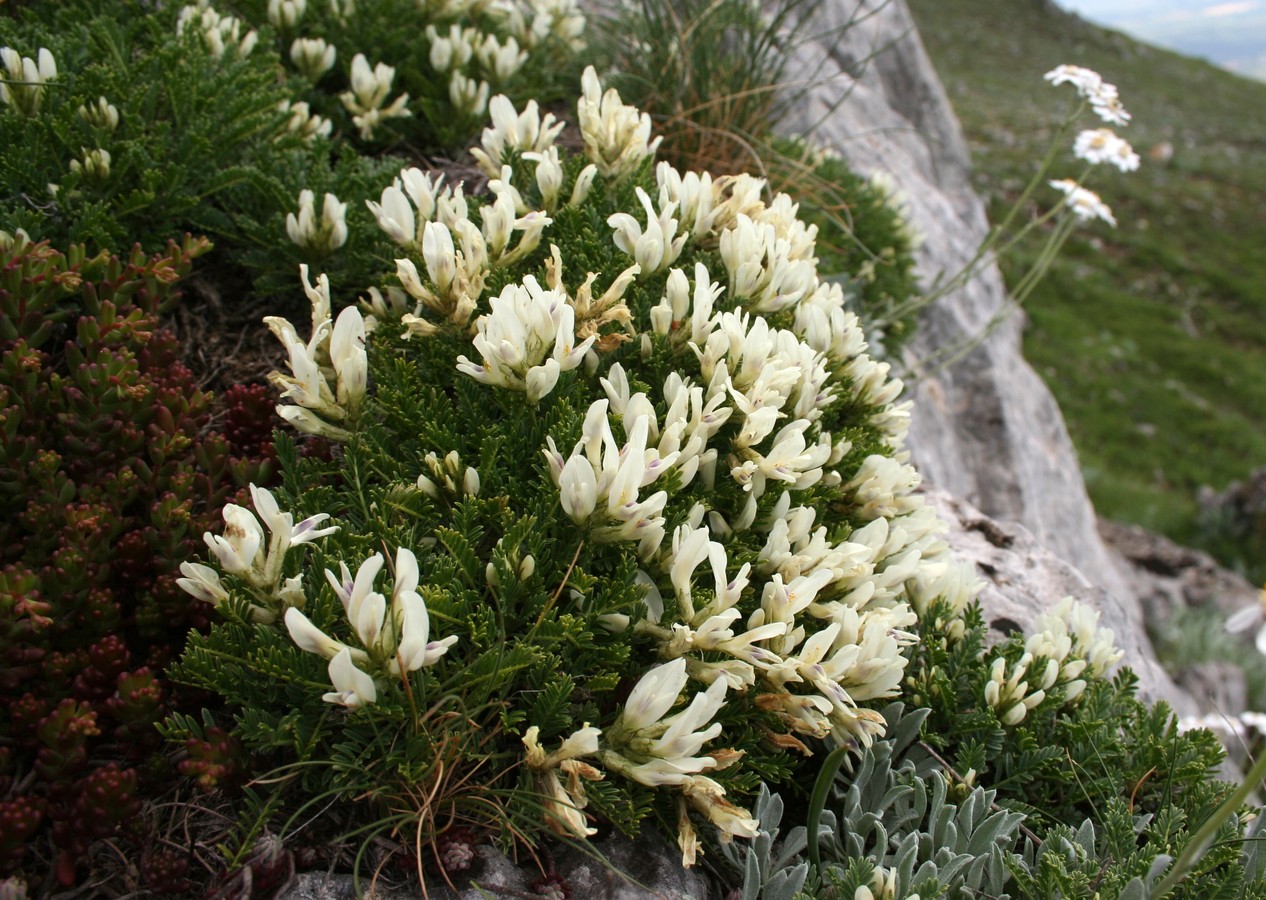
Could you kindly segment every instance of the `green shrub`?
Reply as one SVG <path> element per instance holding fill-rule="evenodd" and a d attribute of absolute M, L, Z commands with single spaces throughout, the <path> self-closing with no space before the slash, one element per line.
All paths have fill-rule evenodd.
<path fill-rule="evenodd" d="M 430 844 L 451 824 L 531 844 L 550 831 L 578 839 L 602 821 L 632 834 L 648 818 L 677 834 L 688 863 L 700 848 L 695 821 L 710 822 L 723 839 L 753 833 L 754 821 L 741 804 L 764 782 L 778 785 L 814 768 L 809 746 L 823 739 L 865 746 L 885 725 L 870 703 L 898 691 L 915 612 L 939 595 L 965 602 L 961 567 L 947 563 L 935 516 L 911 493 L 919 480 L 897 455 L 907 421 L 887 365 L 872 360 L 840 286 L 817 277 L 813 228 L 798 221 L 790 197 L 765 198 L 763 181 L 653 168 L 650 122 L 587 74 L 578 114 L 587 156 L 575 158 L 553 146 L 552 119 L 498 100 L 480 151 L 493 196 L 477 199 L 411 169 L 384 192 L 375 215 L 402 248 L 398 288 L 373 294 L 369 326 L 351 306 L 334 319 L 329 282 L 303 275 L 313 310 L 310 338 L 280 319 L 269 323 L 289 352 L 292 374 L 274 376 L 290 423 L 338 443 L 331 460 L 302 459 L 280 444 L 284 485 L 276 496 L 256 491 L 253 510 L 226 506 L 224 537 L 212 537 L 216 567 L 188 568 L 189 589 L 218 600 L 222 621 L 190 643 L 178 677 L 223 696 L 234 710 L 233 730 L 253 752 L 282 763 L 290 776 L 254 800 L 254 816 L 276 829 L 321 797 L 345 798 L 330 818 L 348 836 L 403 831 L 410 847 Z M 198 725 L 176 717 L 168 735 L 184 740 Z"/>

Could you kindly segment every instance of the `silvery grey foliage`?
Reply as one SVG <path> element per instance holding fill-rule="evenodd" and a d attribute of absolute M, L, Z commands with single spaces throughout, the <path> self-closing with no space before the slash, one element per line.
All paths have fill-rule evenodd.
<path fill-rule="evenodd" d="M 926 710 L 903 715 L 902 704 L 893 704 L 884 711 L 889 737 L 864 750 L 849 770 L 839 772 L 818 828 L 822 868 L 814 873 L 806 856 L 806 828 L 798 824 L 780 840 L 784 803 L 763 789 L 752 812 L 760 822 L 760 834 L 748 845 L 733 843 L 721 847 L 726 858 L 744 873 L 742 900 L 789 900 L 797 896 L 875 896 L 899 900 L 921 896 L 987 896 L 1005 899 L 1010 866 L 1024 863 L 1013 851 L 1024 814 L 994 807 L 994 792 L 976 787 L 955 803 L 952 797 L 965 789 L 955 789 L 915 745 Z"/>

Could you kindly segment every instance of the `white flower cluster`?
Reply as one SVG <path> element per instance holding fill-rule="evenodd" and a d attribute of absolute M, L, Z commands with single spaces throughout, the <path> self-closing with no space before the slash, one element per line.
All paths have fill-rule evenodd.
<path fill-rule="evenodd" d="M 507 28 L 523 47 L 532 50 L 552 39 L 574 53 L 584 49 L 585 41 L 583 37 L 586 21 L 577 0 L 506 0 L 493 4 L 492 11 L 499 13 L 505 17 Z"/>
<path fill-rule="evenodd" d="M 307 6 L 306 0 L 269 0 L 267 8 L 267 17 L 270 24 L 279 29 L 286 30 L 293 29 L 306 12 Z"/>
<path fill-rule="evenodd" d="M 1030 710 L 1042 703 L 1051 689 L 1062 686 L 1064 702 L 1071 703 L 1081 696 L 1088 684 L 1082 676 L 1102 677 L 1124 655 L 1113 643 L 1113 631 L 1099 628 L 1099 612 L 1066 596 L 1051 612 L 1038 617 L 1025 645 L 1025 652 L 1008 671 L 1007 661 L 1000 657 L 992 661 L 990 681 L 985 685 L 984 699 L 997 713 L 1002 724 L 1010 726 L 1019 724 Z"/>
<path fill-rule="evenodd" d="M 77 111 L 78 116 L 91 127 L 112 131 L 117 128 L 120 120 L 118 109 L 103 96 L 99 96 L 94 105 L 81 104 Z M 4 53 L 0 49 L 0 54 Z"/>
<path fill-rule="evenodd" d="M 978 586 L 967 567 L 950 562 L 940 520 L 915 492 L 920 479 L 901 457 L 909 405 L 895 403 L 903 386 L 872 356 L 840 287 L 818 278 L 814 228 L 799 221 L 797 205 L 781 194 L 766 202 L 763 179 L 678 172 L 662 162 L 656 170 L 657 195 L 635 191 L 646 218 L 611 215 L 612 242 L 633 260 L 595 300 L 594 273 L 572 292 L 563 284 L 561 252 L 552 246 L 543 285 L 534 275 L 506 286 L 473 324 L 472 353 L 458 357 L 458 370 L 487 385 L 523 392 L 534 402 L 550 394 L 563 373 L 581 368 L 598 377 L 605 396 L 591 401 L 570 454 L 549 437 L 543 451 L 564 512 L 593 541 L 637 543 L 648 613 L 635 627 L 667 662 L 642 677 L 616 724 L 604 732 L 586 725 L 549 753 L 530 729 L 523 741 L 553 828 L 578 837 L 586 836 L 584 782 L 614 772 L 643 784 L 680 789 L 682 857 L 693 861 L 697 846 L 687 811 L 694 808 L 728 836 L 754 834 L 755 824 L 706 773 L 738 760 L 739 753 L 701 750 L 721 729 L 711 722 L 731 691 L 777 717 L 787 730 L 772 737 L 781 747 L 808 752 L 799 735 L 865 744 L 883 731 L 883 718 L 863 703 L 897 695 L 917 613 L 942 597 L 952 616 L 968 603 Z M 518 228 L 534 249 L 564 188 L 553 118 L 494 97 L 492 122 L 476 154 L 495 198 L 472 224 L 461 186 L 447 188 L 416 170 L 405 170 L 370 208 L 385 232 L 426 264 L 396 260 L 403 291 L 370 294 L 376 316 L 400 310 L 407 296 L 418 303 L 401 321 L 411 334 L 426 335 L 446 327 L 468 328 L 492 265 L 516 258 L 508 233 Z M 584 204 L 595 176 L 615 181 L 641 169 L 655 151 L 648 118 L 602 87 L 589 68 L 578 109 L 589 165 L 571 186 L 571 204 Z M 639 390 L 622 364 L 603 366 L 601 353 L 634 339 L 646 355 L 666 348 L 680 364 L 658 384 Z M 853 445 L 829 433 L 827 413 L 840 403 L 857 410 L 889 450 L 839 471 Z M 670 536 L 665 512 L 671 494 L 698 482 L 711 493 L 720 476 L 740 499 L 735 510 L 694 506 Z M 469 494 L 461 461 L 435 458 L 419 486 L 431 496 Z M 826 488 L 860 525 L 834 540 L 802 492 Z M 647 322 L 634 322 L 622 296 L 634 281 L 658 270 L 666 286 Z M 723 539 L 746 530 L 764 540 L 758 557 L 732 572 Z M 714 276 L 701 261 L 688 273 L 672 265 L 692 243 L 718 251 L 726 272 Z M 547 210 L 529 207 L 511 155 L 535 165 L 536 186 Z M 690 679 L 707 686 L 678 715 L 669 715 Z M 722 310 L 717 303 L 726 293 L 739 307 Z M 613 619 L 602 624 L 618 631 L 630 623 Z M 778 314 L 783 327 L 772 326 L 762 313 Z"/>
<path fill-rule="evenodd" d="M 227 504 L 223 511 L 225 526 L 224 535 L 203 534 L 204 540 L 224 572 L 240 578 L 259 602 L 251 605 L 252 620 L 268 624 L 276 620 L 278 606 L 302 606 L 304 601 L 300 575 L 282 581 L 285 556 L 291 548 L 308 543 L 338 530 L 338 526 L 316 527 L 331 517 L 323 512 L 294 524 L 292 515 L 281 511 L 271 492 L 251 484 L 250 491 L 258 518 L 248 510 L 235 504 Z M 198 600 L 216 605 L 229 598 L 216 569 L 197 563 L 183 562 L 179 568 L 183 576 L 176 584 Z M 271 534 L 269 539 L 259 519 Z"/>
<path fill-rule="evenodd" d="M 450 452 L 441 460 L 435 452 L 428 452 L 425 456 L 424 461 L 431 475 L 419 474 L 415 484 L 425 495 L 434 500 L 439 500 L 445 495 L 455 498 L 466 496 L 477 496 L 480 490 L 481 480 L 477 469 L 463 465 L 458 452 L 454 450 Z"/>
<path fill-rule="evenodd" d="M 1096 677 L 1104 676 L 1123 655 L 1123 651 L 1115 647 L 1113 630 L 1099 627 L 1100 614 L 1091 607 L 1066 596 L 1050 613 L 1038 617 L 1034 625 L 1034 631 L 1027 643 L 1026 650 L 1034 655 L 1056 660 L 1063 664 L 1069 657 L 1084 660 L 1090 673 Z M 1066 670 L 1062 670 L 1063 677 L 1076 677 Z"/>
<path fill-rule="evenodd" d="M 349 306 L 340 313 L 337 320 L 332 320 L 328 277 L 320 275 L 315 289 L 309 282 L 307 265 L 300 266 L 304 288 L 312 307 L 311 335 L 307 343 L 299 338 L 293 325 L 284 318 L 269 316 L 263 320 L 287 350 L 291 375 L 273 371 L 268 379 L 282 391 L 281 399 L 292 398 L 294 405 L 278 404 L 277 413 L 301 431 L 340 441 L 347 441 L 352 433 L 346 429 L 356 423 L 366 391 L 368 378 L 368 364 L 364 346 L 366 334 L 363 318 L 357 308 Z"/>
<path fill-rule="evenodd" d="M 432 70 L 448 79 L 449 98 L 459 114 L 472 117 L 483 115 L 487 109 L 492 88 L 508 84 L 529 60 L 530 52 L 552 38 L 573 51 L 582 48 L 585 20 L 575 0 L 503 0 L 487 10 L 502 18 L 508 35 L 503 38 L 474 27 L 450 24 L 444 33 L 434 25 L 426 26 L 425 33 L 429 47 L 428 58 Z M 477 4 L 468 0 L 440 0 L 426 3 L 437 18 L 450 20 L 474 9 Z"/>
<path fill-rule="evenodd" d="M 577 344 L 575 337 L 575 312 L 565 295 L 558 291 L 543 289 L 534 277 L 528 276 L 522 285 L 508 284 L 500 295 L 490 300 L 490 313 L 479 318 L 473 344 L 482 357 L 482 363 L 473 363 L 464 354 L 457 359 L 457 369 L 485 384 L 525 391 L 528 401 L 535 403 L 552 391 L 562 373 L 578 368 L 596 337 L 590 337 Z"/>
<path fill-rule="evenodd" d="M 1074 141 L 1074 155 L 1092 164 L 1109 163 L 1125 173 L 1139 169 L 1140 159 L 1129 143 L 1115 134 L 1110 128 L 1083 130 Z"/>
<path fill-rule="evenodd" d="M 395 68 L 379 62 L 372 70 L 364 54 L 359 53 L 353 58 L 349 75 L 350 89 L 338 95 L 345 109 L 353 115 L 353 123 L 359 128 L 361 139 L 370 140 L 377 128 L 383 121 L 393 118 L 410 117 L 412 113 L 407 106 L 409 94 L 402 94 L 385 106 L 394 81 Z"/>
<path fill-rule="evenodd" d="M 332 132 L 332 124 L 330 120 L 312 112 L 308 103 L 302 101 L 293 103 L 283 100 L 279 107 L 280 112 L 288 116 L 286 127 L 287 131 L 298 136 L 305 141 L 311 141 L 318 137 L 329 138 Z M 298 229 L 296 235 L 303 234 Z"/>
<path fill-rule="evenodd" d="M 1103 202 L 1098 194 L 1079 185 L 1076 181 L 1070 179 L 1050 180 L 1049 185 L 1066 195 L 1065 202 L 1075 217 L 1083 221 L 1091 221 L 1097 218 L 1115 227 L 1117 222 L 1109 206 Z"/>
<path fill-rule="evenodd" d="M 650 140 L 652 124 L 649 115 L 623 103 L 617 90 L 612 87 L 603 93 L 595 69 L 590 66 L 585 69 L 582 79 L 582 94 L 577 107 L 578 122 L 587 154 L 604 177 L 614 179 L 626 177 L 636 171 L 645 160 L 653 156 L 662 138 Z"/>
<path fill-rule="evenodd" d="M 425 336 L 434 333 L 438 325 L 422 314 L 426 310 L 453 325 L 465 328 L 476 309 L 491 269 L 518 263 L 537 248 L 563 193 L 564 172 L 553 142 L 561 127 L 550 114 L 542 118 L 534 102 L 518 114 L 506 98 L 500 95 L 492 100 L 493 126 L 485 130 L 475 157 L 490 176 L 489 187 L 495 199 L 479 208 L 475 225 L 461 184 L 441 188 L 443 177 L 435 179 L 415 168 L 405 168 L 376 202 L 366 202 L 382 230 L 404 248 L 423 257 L 426 279 L 411 258 L 397 259 L 397 275 L 405 292 L 418 304 L 401 319 L 409 334 Z M 558 374 L 574 367 L 585 354 L 572 358 L 574 333 L 561 336 L 558 329 L 570 314 L 569 329 L 589 322 L 590 330 L 574 341 L 587 349 L 597 328 L 593 317 L 612 310 L 629 279 L 622 275 L 589 311 L 591 279 L 570 298 L 562 287 L 560 260 L 546 289 L 536 282 L 507 286 L 490 305 L 497 312 L 486 321 L 476 322 L 477 346 L 484 360 L 462 370 L 486 382 L 527 391 L 529 370 L 539 369 L 532 382 L 532 395 L 539 397 L 551 390 Z M 546 209 L 530 209 L 514 180 L 514 171 L 505 159 L 516 150 L 536 166 L 536 181 Z M 569 204 L 584 203 L 597 170 L 591 166 L 580 172 L 571 187 Z M 560 350 L 557 373 L 541 352 L 548 319 L 550 346 Z M 510 344 L 489 344 L 489 334 Z"/>
<path fill-rule="evenodd" d="M 337 55 L 336 47 L 320 38 L 297 38 L 291 44 L 290 57 L 297 70 L 311 82 L 316 83 L 324 74 L 332 69 L 336 61 Z"/>
<path fill-rule="evenodd" d="M 691 806 L 715 826 L 722 841 L 756 835 L 759 823 L 747 811 L 724 800 L 725 788 L 702 773 L 724 769 L 740 760 L 743 753 L 731 750 L 702 751 L 705 744 L 721 735 L 721 725 L 711 721 L 723 705 L 728 685 L 723 678 L 712 683 L 706 691 L 696 693 L 685 708 L 669 716 L 688 683 L 686 660 L 678 659 L 649 669 L 634 686 L 617 721 L 605 732 L 587 724 L 564 740 L 558 750 L 547 754 L 539 742 L 539 729 L 533 725 L 524 735 L 527 766 L 536 772 L 545 798 L 546 822 L 556 833 L 583 838 L 593 834 L 582 812 L 586 805 L 583 780 L 601 780 L 605 773 L 580 759 L 589 756 L 608 770 L 647 786 L 679 789 L 679 840 L 685 866 L 693 865 L 700 847 L 686 808 Z M 569 776 L 564 787 L 555 769 Z"/>
<path fill-rule="evenodd" d="M 340 202 L 336 196 L 328 192 L 324 194 L 321 216 L 318 221 L 315 206 L 315 193 L 304 188 L 298 197 L 299 213 L 288 213 L 286 219 L 286 229 L 288 238 L 297 245 L 318 254 L 328 254 L 344 245 L 348 237 L 348 230 L 345 219 L 347 205 Z M 300 117 L 306 111 L 306 104 L 302 110 L 295 110 Z M 300 127 L 307 127 L 313 124 L 309 121 Z"/>
<path fill-rule="evenodd" d="M 609 400 L 597 400 L 588 409 L 581 438 L 569 458 L 564 458 L 550 437 L 545 453 L 552 477 L 559 487 L 561 508 L 576 522 L 588 528 L 593 538 L 600 541 L 638 540 L 644 557 L 657 550 L 664 537 L 663 511 L 668 493 L 660 491 L 650 496 L 639 496 L 640 489 L 653 483 L 658 476 L 667 472 L 679 460 L 680 452 L 669 447 L 679 442 L 681 428 L 674 427 L 665 431 L 658 447 L 648 447 L 654 416 L 627 416 L 627 442 L 618 447 L 608 419 Z"/>
<path fill-rule="evenodd" d="M 89 148 L 85 147 L 81 149 L 82 158 L 70 160 L 69 167 L 71 172 L 82 174 L 87 181 L 100 183 L 107 180 L 110 173 L 111 155 L 107 150 L 100 148 Z"/>
<path fill-rule="evenodd" d="M 1084 67 L 1064 64 L 1059 66 L 1045 74 L 1044 78 L 1054 86 L 1066 83 L 1074 85 L 1080 95 L 1089 102 L 1093 110 L 1103 121 L 1120 126 L 1128 125 L 1131 117 L 1121 104 L 1116 86 L 1104 81 L 1099 73 Z"/>
<path fill-rule="evenodd" d="M 1130 117 L 1121 104 L 1116 86 L 1103 81 L 1098 73 L 1083 67 L 1061 64 L 1043 77 L 1053 85 L 1072 83 L 1102 121 L 1121 126 L 1128 125 Z M 1124 172 L 1136 171 L 1141 160 L 1129 143 L 1107 128 L 1081 130 L 1074 142 L 1074 155 L 1092 165 L 1107 163 Z M 1050 180 L 1049 185 L 1065 194 L 1064 204 L 1079 221 L 1101 220 L 1114 227 L 1117 223 L 1110 209 L 1096 193 L 1081 186 L 1079 182 L 1070 179 Z"/>
<path fill-rule="evenodd" d="M 58 72 L 55 60 L 51 52 L 42 46 L 37 53 L 37 60 L 22 56 L 14 49 L 8 46 L 0 48 L 0 62 L 3 66 L 5 79 L 8 83 L 0 82 L 0 103 L 11 107 L 24 116 L 34 116 L 41 105 L 45 89 L 44 85 L 57 78 Z"/>
<path fill-rule="evenodd" d="M 329 659 L 328 673 L 335 690 L 322 696 L 325 701 L 354 709 L 377 701 L 377 682 L 384 683 L 437 662 L 458 639 L 454 636 L 431 641 L 429 613 L 422 597 L 417 593 L 419 570 L 415 554 L 407 548 L 398 548 L 395 559 L 393 588 L 390 602 L 372 587 L 385 562 L 382 554 L 376 553 L 360 564 L 354 579 L 346 563 L 340 563 L 340 575 L 325 569 L 326 578 L 338 597 L 361 646 L 356 647 L 340 642 L 323 632 L 294 604 L 286 610 L 284 621 L 291 638 L 303 650 Z"/>
<path fill-rule="evenodd" d="M 912 251 L 924 243 L 925 236 L 916 221 L 911 198 L 900 186 L 892 174 L 882 169 L 874 169 L 867 178 L 870 186 L 883 197 L 885 203 L 896 215 L 898 226 L 908 243 Z"/>
<path fill-rule="evenodd" d="M 258 33 L 253 29 L 247 30 L 243 35 L 244 23 L 234 16 L 223 16 L 210 5 L 209 0 L 198 0 L 197 4 L 185 6 L 180 11 L 177 21 L 177 34 L 193 31 L 199 34 L 206 49 L 215 59 L 221 59 L 230 48 L 238 58 L 244 58 L 250 54 L 258 43 Z"/>

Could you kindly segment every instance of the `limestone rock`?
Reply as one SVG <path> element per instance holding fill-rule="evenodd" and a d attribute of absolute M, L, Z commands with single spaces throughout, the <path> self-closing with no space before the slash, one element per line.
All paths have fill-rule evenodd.
<path fill-rule="evenodd" d="M 909 443 L 914 461 L 926 479 L 996 518 L 1020 522 L 1054 553 L 1075 563 L 1085 576 L 1117 598 L 1129 598 L 1129 589 L 1098 536 L 1075 452 L 1054 398 L 1020 353 L 1022 316 L 1014 310 L 996 266 L 990 263 L 968 284 L 925 309 L 907 355 L 915 404 Z M 888 171 L 908 197 L 917 226 L 926 237 L 916 259 L 924 285 L 958 272 L 973 256 L 989 230 L 982 203 L 969 185 L 969 155 L 956 118 L 925 51 L 904 0 L 826 0 L 809 13 L 793 76 L 814 86 L 798 100 L 786 127 L 842 154 L 858 172 Z M 1016 75 L 1041 80 L 1042 70 Z"/>
<path fill-rule="evenodd" d="M 946 540 L 959 557 L 973 562 L 986 586 L 979 597 L 993 638 L 1000 639 L 1015 631 L 1029 632 L 1036 617 L 1068 595 L 1099 610 L 1101 625 L 1113 630 L 1116 644 L 1126 653 L 1123 662 L 1131 667 L 1140 678 L 1140 695 L 1152 700 L 1165 699 L 1182 715 L 1197 714 L 1196 704 L 1173 681 L 1156 660 L 1147 636 L 1139 607 L 1094 585 L 1077 569 L 1044 547 L 1028 529 L 1018 523 L 997 521 L 966 502 L 937 489 L 926 492 L 929 501 L 950 527 Z"/>
<path fill-rule="evenodd" d="M 1101 520 L 1098 525 L 1101 536 L 1127 563 L 1126 573 L 1134 593 L 1139 598 L 1149 623 L 1164 621 L 1181 609 L 1212 606 L 1227 614 L 1243 607 L 1258 604 L 1258 589 L 1242 577 L 1222 567 L 1207 553 L 1178 545 L 1164 537 L 1137 526 Z"/>
<path fill-rule="evenodd" d="M 701 871 L 682 868 L 679 851 L 656 832 L 648 830 L 633 841 L 616 834 L 589 842 L 586 853 L 568 846 L 554 847 L 552 859 L 556 874 L 572 898 L 588 900 L 710 900 L 713 890 Z M 444 885 L 438 876 L 428 880 L 427 890 L 431 900 L 484 900 L 488 897 L 551 896 L 533 888 L 542 878 L 535 869 L 518 865 L 492 846 L 476 847 L 476 862 L 469 871 L 453 878 L 456 891 Z M 356 894 L 351 876 L 307 873 L 298 875 L 277 900 L 352 900 Z M 415 883 L 404 886 L 383 886 L 363 895 L 372 900 L 412 900 L 422 895 Z M 368 888 L 367 879 L 362 879 L 362 892 Z"/>

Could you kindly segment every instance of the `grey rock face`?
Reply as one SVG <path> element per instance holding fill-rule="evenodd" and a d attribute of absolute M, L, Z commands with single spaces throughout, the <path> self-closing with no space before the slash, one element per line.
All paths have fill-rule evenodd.
<path fill-rule="evenodd" d="M 1137 526 L 1101 520 L 1099 527 L 1101 537 L 1127 562 L 1126 575 L 1134 593 L 1139 599 L 1149 622 L 1165 620 L 1181 609 L 1211 606 L 1227 614 L 1258 603 L 1258 589 L 1240 576 L 1222 567 L 1207 553 L 1178 545 L 1168 539 Z"/>
<path fill-rule="evenodd" d="M 713 895 L 710 885 L 700 871 L 683 869 L 679 851 L 656 832 L 648 830 L 633 841 L 616 834 L 589 842 L 586 853 L 566 845 L 553 850 L 553 869 L 571 898 L 587 900 L 709 900 Z M 485 900 L 489 897 L 547 898 L 560 895 L 550 894 L 536 869 L 521 867 L 490 845 L 476 848 L 476 861 L 469 871 L 453 878 L 455 890 L 444 885 L 439 877 L 428 880 L 427 891 L 431 900 Z M 350 900 L 357 896 L 351 876 L 307 873 L 298 875 L 278 900 Z M 376 886 L 371 890 L 367 879 L 361 881 L 363 896 L 377 900 L 413 900 L 423 895 L 416 883 L 405 886 Z"/>
<path fill-rule="evenodd" d="M 1129 589 L 1098 536 L 1076 456 L 1055 400 L 1021 354 L 1021 315 L 1014 311 L 996 266 L 987 263 L 971 283 L 945 297 L 924 312 L 908 354 L 915 405 L 909 443 L 915 464 L 928 481 L 966 500 L 994 518 L 1019 521 L 1053 552 L 1073 562 L 1089 579 L 1117 597 L 1129 597 Z M 908 196 L 916 224 L 926 236 L 917 258 L 924 284 L 958 272 L 973 256 L 989 230 L 982 204 L 969 185 L 969 156 L 956 119 L 903 0 L 828 0 L 814 7 L 804 31 L 820 38 L 806 41 L 799 55 L 798 77 L 815 86 L 797 106 L 787 126 L 844 155 L 858 172 L 887 171 Z M 925 362 L 958 350 L 966 354 L 948 368 Z M 1043 71 L 1016 74 L 1040 80 Z M 986 335 L 980 344 L 966 353 L 972 341 Z"/>

